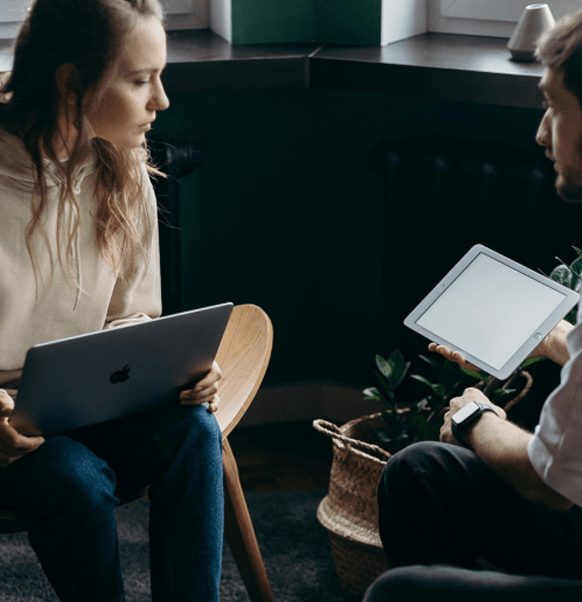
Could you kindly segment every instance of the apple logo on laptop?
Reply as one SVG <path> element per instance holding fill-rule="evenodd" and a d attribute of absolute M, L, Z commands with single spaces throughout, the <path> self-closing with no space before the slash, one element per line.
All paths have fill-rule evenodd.
<path fill-rule="evenodd" d="M 112 384 L 117 384 L 128 380 L 130 376 L 129 373 L 131 369 L 128 364 L 123 367 L 123 368 L 112 373 L 109 379 Z"/>

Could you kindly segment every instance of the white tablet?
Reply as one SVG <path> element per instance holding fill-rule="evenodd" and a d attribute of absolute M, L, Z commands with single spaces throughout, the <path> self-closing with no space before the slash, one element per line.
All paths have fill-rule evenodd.
<path fill-rule="evenodd" d="M 467 360 L 497 378 L 505 379 L 526 359 L 529 354 L 579 300 L 578 293 L 482 245 L 476 245 L 465 255 L 403 322 L 406 326 L 435 342 L 462 353 Z"/>

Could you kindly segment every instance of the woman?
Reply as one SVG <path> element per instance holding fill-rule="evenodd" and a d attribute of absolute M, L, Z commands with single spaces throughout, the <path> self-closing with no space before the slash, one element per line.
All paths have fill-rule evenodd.
<path fill-rule="evenodd" d="M 149 177 L 144 138 L 158 112 L 170 106 L 160 79 L 166 60 L 166 40 L 158 0 L 36 0 L 16 41 L 13 71 L 1 91 L 4 100 L 0 110 L 0 387 L 0 506 L 17 509 L 30 517 L 29 540 L 60 601 L 124 601 L 114 510 L 123 491 L 150 484 L 150 551 L 153 601 L 217 601 L 221 566 L 223 523 L 221 432 L 212 413 L 218 405 L 217 384 L 221 374 L 217 365 L 191 390 L 181 392 L 181 405 L 47 438 L 21 436 L 8 423 L 15 402 L 6 390 L 16 389 L 26 351 L 32 344 L 158 317 L 161 311 L 155 199 Z"/>

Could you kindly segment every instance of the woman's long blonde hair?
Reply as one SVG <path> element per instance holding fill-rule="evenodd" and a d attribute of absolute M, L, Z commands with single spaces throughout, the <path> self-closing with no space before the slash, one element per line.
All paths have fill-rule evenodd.
<path fill-rule="evenodd" d="M 143 163 L 150 172 L 157 172 L 150 163 L 146 149 L 123 149 L 98 138 L 91 138 L 85 116 L 92 102 L 98 102 L 100 87 L 119 53 L 125 37 L 140 16 L 153 16 L 163 21 L 163 14 L 158 0 L 35 0 L 16 40 L 12 73 L 0 90 L 4 100 L 0 107 L 0 125 L 21 137 L 33 163 L 36 177 L 35 190 L 31 200 L 32 217 L 26 229 L 26 243 L 32 262 L 37 283 L 43 280 L 33 239 L 35 235 L 40 236 L 48 247 L 52 276 L 54 261 L 47 234 L 42 225 L 42 217 L 48 202 L 44 158 L 51 160 L 61 183 L 57 227 L 57 260 L 76 287 L 80 286 L 71 264 L 71 251 L 80 226 L 80 207 L 74 188 L 75 174 L 90 152 L 95 156 L 97 174 L 95 192 L 98 247 L 102 255 L 120 276 L 127 276 L 135 270 L 137 253 L 144 253 L 138 223 L 145 218 Z M 78 134 L 66 162 L 59 161 L 57 150 L 63 134 L 59 131 L 59 116 L 64 107 Z M 57 83 L 57 70 L 63 65 L 73 65 L 70 82 L 76 103 L 71 108 L 63 101 Z M 65 222 L 64 205 L 71 203 L 74 217 L 72 225 Z"/>

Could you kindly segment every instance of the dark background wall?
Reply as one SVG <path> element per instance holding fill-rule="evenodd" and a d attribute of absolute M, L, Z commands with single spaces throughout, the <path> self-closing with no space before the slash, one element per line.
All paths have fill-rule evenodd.
<path fill-rule="evenodd" d="M 357 386 L 369 384 L 374 354 L 391 350 L 382 348 L 382 182 L 367 163 L 370 148 L 383 139 L 411 136 L 449 136 L 508 142 L 526 147 L 532 146 L 541 111 L 351 92 L 307 89 L 299 90 L 216 92 L 172 95 L 170 110 L 159 115 L 154 132 L 173 138 L 185 137 L 196 143 L 202 153 L 202 166 L 181 183 L 181 212 L 184 309 L 230 300 L 236 303 L 257 303 L 268 312 L 274 323 L 275 345 L 266 383 L 285 383 L 320 377 Z M 454 236 L 455 228 L 472 228 L 459 217 L 442 236 Z M 546 266 L 529 266 L 547 269 L 556 264 L 552 254 Z M 400 225 L 414 236 L 414 224 Z M 406 257 L 392 257 L 392 261 L 406 262 Z M 563 208 L 556 208 L 557 223 Z"/>

